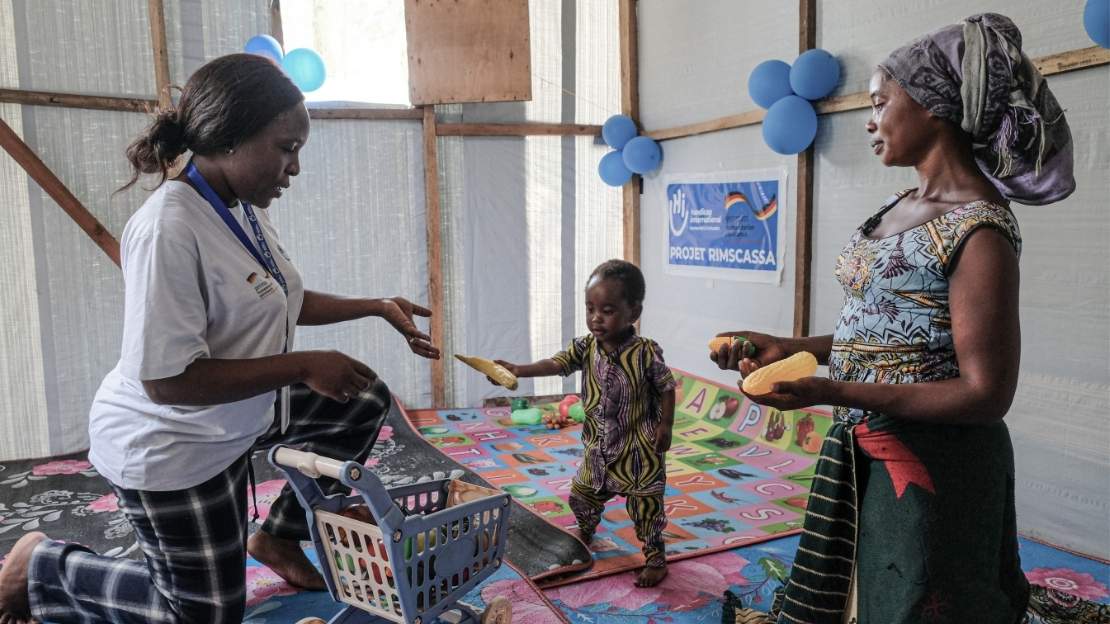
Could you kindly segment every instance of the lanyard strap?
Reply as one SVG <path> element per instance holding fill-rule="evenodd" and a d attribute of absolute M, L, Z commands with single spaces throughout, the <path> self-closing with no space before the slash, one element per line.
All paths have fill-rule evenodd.
<path fill-rule="evenodd" d="M 287 283 L 268 246 L 263 231 L 251 206 L 247 202 L 242 203 L 244 213 L 253 231 L 258 247 L 254 245 L 239 223 L 230 213 L 227 207 L 203 177 L 191 161 L 186 170 L 186 174 L 203 196 L 222 219 L 235 236 L 265 270 L 276 280 L 287 296 L 288 292 Z"/>

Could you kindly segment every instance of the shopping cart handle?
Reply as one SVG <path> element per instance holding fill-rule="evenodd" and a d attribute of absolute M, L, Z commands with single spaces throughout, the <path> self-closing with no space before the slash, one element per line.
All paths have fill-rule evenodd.
<path fill-rule="evenodd" d="M 273 457 L 275 462 L 281 465 L 297 469 L 307 477 L 315 479 L 324 476 L 339 480 L 344 463 L 333 459 L 321 456 L 315 453 L 301 451 L 286 447 L 281 447 L 276 449 Z"/>

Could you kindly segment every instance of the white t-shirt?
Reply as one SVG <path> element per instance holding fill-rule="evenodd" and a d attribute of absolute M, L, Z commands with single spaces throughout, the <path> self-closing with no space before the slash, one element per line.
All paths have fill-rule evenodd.
<path fill-rule="evenodd" d="M 178 490 L 196 486 L 217 475 L 245 453 L 272 422 L 275 391 L 231 403 L 208 406 L 157 405 L 150 400 L 140 381 L 176 377 L 198 358 L 245 359 L 282 354 L 287 338 L 290 351 L 304 296 L 302 279 L 282 248 L 265 209 L 254 209 L 270 249 L 288 285 L 288 297 L 200 194 L 184 182 L 166 181 L 127 222 L 121 243 L 121 257 L 125 283 L 124 329 L 120 362 L 103 380 L 90 411 L 90 462 L 109 480 L 122 488 L 152 491 Z M 239 205 L 229 209 L 254 243 L 254 234 Z"/>

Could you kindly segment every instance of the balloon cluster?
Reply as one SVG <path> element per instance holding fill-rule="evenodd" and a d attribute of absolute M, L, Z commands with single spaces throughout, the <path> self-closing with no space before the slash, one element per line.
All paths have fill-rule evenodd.
<path fill-rule="evenodd" d="M 602 138 L 613 150 L 606 154 L 599 163 L 598 172 L 602 180 L 610 186 L 621 186 L 628 182 L 634 173 L 643 174 L 655 171 L 661 164 L 662 152 L 658 143 L 649 137 L 640 135 L 634 121 L 629 116 L 617 114 L 609 118 L 602 126 Z"/>
<path fill-rule="evenodd" d="M 763 140 L 774 151 L 781 154 L 796 154 L 808 148 L 816 136 L 817 116 L 811 102 L 825 97 L 834 90 L 840 78 L 840 66 L 836 58 L 825 50 L 813 49 L 800 54 L 792 66 L 780 60 L 768 60 L 756 66 L 749 76 L 748 85 L 749 94 L 754 102 L 767 110 L 762 126 Z"/>
<path fill-rule="evenodd" d="M 256 35 L 247 41 L 244 47 L 244 52 L 255 54 L 269 58 L 281 67 L 298 88 L 303 92 L 310 92 L 320 88 L 324 83 L 326 76 L 326 68 L 323 60 L 318 53 L 309 48 L 298 48 L 284 53 L 281 44 L 274 38 L 268 35 Z"/>

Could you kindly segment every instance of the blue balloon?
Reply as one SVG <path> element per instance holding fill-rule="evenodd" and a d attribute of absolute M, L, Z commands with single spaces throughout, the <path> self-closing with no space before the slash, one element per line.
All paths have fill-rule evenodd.
<path fill-rule="evenodd" d="M 796 154 L 805 150 L 815 138 L 817 127 L 817 116 L 810 102 L 800 96 L 792 95 L 781 99 L 769 109 L 763 121 L 762 132 L 765 143 L 774 151 L 780 154 Z"/>
<path fill-rule="evenodd" d="M 782 98 L 793 94 L 790 84 L 790 65 L 780 60 L 769 60 L 761 63 L 755 67 L 749 75 L 748 84 L 748 91 L 751 98 L 756 104 L 763 108 L 769 108 L 776 102 Z"/>
<path fill-rule="evenodd" d="M 304 92 L 309 92 L 318 89 L 324 82 L 326 75 L 326 67 L 321 57 L 315 51 L 308 48 L 298 48 L 287 53 L 282 61 L 282 67 L 293 82 Z"/>
<path fill-rule="evenodd" d="M 244 52 L 264 56 L 271 59 L 280 65 L 284 56 L 281 45 L 275 38 L 269 35 L 256 35 L 248 40 L 244 47 Z"/>
<path fill-rule="evenodd" d="M 1089 37 L 1098 45 L 1105 48 L 1110 48 L 1110 0 L 1088 0 L 1084 10 L 1084 26 Z"/>
<path fill-rule="evenodd" d="M 634 122 L 631 118 L 625 115 L 619 114 L 612 116 L 604 122 L 602 129 L 602 137 L 608 145 L 616 150 L 621 150 L 629 140 L 637 136 L 638 131 Z"/>
<path fill-rule="evenodd" d="M 653 171 L 659 167 L 662 156 L 661 149 L 657 142 L 646 136 L 640 136 L 628 141 L 623 150 L 623 161 L 626 167 L 633 172 L 643 174 Z"/>
<path fill-rule="evenodd" d="M 598 171 L 601 178 L 607 185 L 617 187 L 622 186 L 630 180 L 633 174 L 626 166 L 620 151 L 611 151 L 602 158 L 599 164 Z"/>
<path fill-rule="evenodd" d="M 840 65 L 836 58 L 828 52 L 822 49 L 811 49 L 801 54 L 795 61 L 790 70 L 789 77 L 790 85 L 794 93 L 809 100 L 817 100 L 827 96 L 834 90 L 840 80 Z"/>

